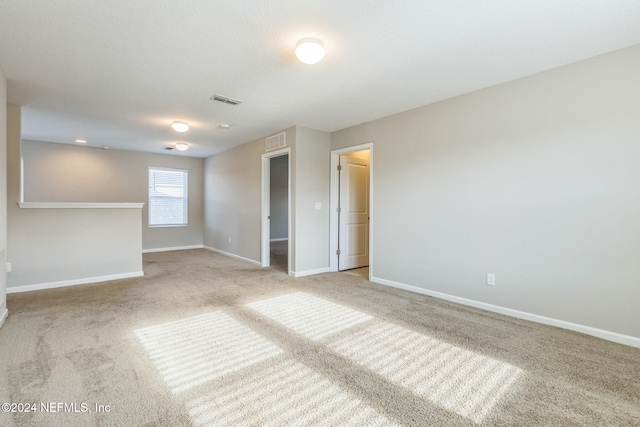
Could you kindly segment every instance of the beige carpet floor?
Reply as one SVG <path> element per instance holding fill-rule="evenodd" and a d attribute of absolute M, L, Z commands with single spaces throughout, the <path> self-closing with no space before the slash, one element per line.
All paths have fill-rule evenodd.
<path fill-rule="evenodd" d="M 356 275 L 329 273 L 294 280 L 277 267 L 263 269 L 204 250 L 145 254 L 143 278 L 7 296 L 10 315 L 0 332 L 0 402 L 37 405 L 31 413 L 0 412 L 1 426 L 409 426 L 640 426 L 640 350 L 568 331 L 515 319 L 371 283 Z"/>
<path fill-rule="evenodd" d="M 288 274 L 288 241 L 278 241 L 270 243 L 270 266 L 277 270 L 282 271 Z"/>

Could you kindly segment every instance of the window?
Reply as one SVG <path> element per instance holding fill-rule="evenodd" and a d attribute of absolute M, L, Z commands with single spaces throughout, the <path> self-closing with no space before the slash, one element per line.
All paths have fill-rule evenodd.
<path fill-rule="evenodd" d="M 187 193 L 188 171 L 172 169 L 149 167 L 149 226 L 180 226 L 187 225 L 188 221 L 187 211 L 188 199 Z"/>

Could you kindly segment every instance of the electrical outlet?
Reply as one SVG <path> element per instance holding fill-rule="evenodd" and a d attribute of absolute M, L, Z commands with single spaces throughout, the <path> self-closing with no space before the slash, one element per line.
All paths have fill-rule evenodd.
<path fill-rule="evenodd" d="M 495 274 L 488 273 L 487 276 L 487 285 L 494 286 L 495 286 Z"/>

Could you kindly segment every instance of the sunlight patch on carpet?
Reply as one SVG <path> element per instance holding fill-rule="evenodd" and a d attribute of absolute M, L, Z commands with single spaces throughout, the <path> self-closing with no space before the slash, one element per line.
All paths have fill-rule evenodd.
<path fill-rule="evenodd" d="M 247 304 L 246 306 L 274 320 L 304 336 L 312 340 L 318 340 L 372 319 L 374 317 L 302 292 L 297 292 L 273 298 Z"/>
<path fill-rule="evenodd" d="M 387 418 L 351 394 L 343 390 L 318 373 L 291 359 L 285 359 L 275 363 L 268 369 L 258 375 L 248 375 L 237 380 L 212 389 L 202 396 L 188 403 L 189 413 L 196 427 L 213 426 L 257 425 L 264 426 L 337 426 L 341 425 L 374 426 L 391 426 L 396 425 Z"/>
<path fill-rule="evenodd" d="M 197 386 L 229 373 L 281 354 L 282 350 L 233 318 L 221 312 L 213 312 L 145 328 L 134 330 L 135 334 L 173 392 L 181 392 Z"/>
<path fill-rule="evenodd" d="M 251 308 L 314 341 L 324 338 L 328 347 L 339 355 L 349 359 L 386 379 L 392 383 L 403 387 L 438 406 L 474 421 L 479 424 L 511 387 L 523 377 L 523 371 L 512 365 L 378 319 L 360 312 L 302 292 L 298 292 L 274 298 L 247 304 Z M 342 332 L 336 340 L 327 337 L 338 332 Z"/>
<path fill-rule="evenodd" d="M 521 379 L 524 371 L 512 365 L 444 342 L 387 322 L 375 321 L 358 331 L 347 335 L 327 345 L 339 354 L 379 374 L 391 382 L 407 388 L 416 394 L 447 410 L 454 412 L 479 424 L 505 394 L 511 386 Z"/>

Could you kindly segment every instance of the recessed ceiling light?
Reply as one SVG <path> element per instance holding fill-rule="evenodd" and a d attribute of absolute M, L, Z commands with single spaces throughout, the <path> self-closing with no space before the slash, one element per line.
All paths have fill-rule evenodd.
<path fill-rule="evenodd" d="M 322 41 L 318 39 L 312 38 L 305 38 L 298 41 L 296 48 L 295 53 L 299 60 L 304 63 L 310 65 L 315 64 L 322 60 L 325 54 L 325 52 Z"/>
<path fill-rule="evenodd" d="M 189 124 L 187 122 L 181 121 L 173 121 L 172 125 L 171 126 L 175 131 L 180 132 L 185 132 L 190 129 L 189 128 Z"/>
<path fill-rule="evenodd" d="M 230 125 L 225 123 L 222 123 L 218 126 L 222 129 L 229 129 L 230 127 Z"/>
<path fill-rule="evenodd" d="M 101 147 L 102 149 L 107 150 L 112 149 L 110 148 L 112 147 L 108 146 L 105 145 Z"/>
<path fill-rule="evenodd" d="M 84 144 L 88 141 L 81 139 L 76 139 L 75 142 L 83 144 Z"/>
<path fill-rule="evenodd" d="M 188 150 L 189 146 L 187 143 L 181 142 L 175 144 L 175 148 L 180 151 L 184 151 Z"/>

